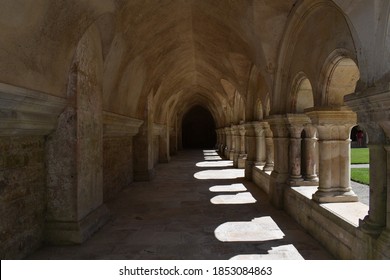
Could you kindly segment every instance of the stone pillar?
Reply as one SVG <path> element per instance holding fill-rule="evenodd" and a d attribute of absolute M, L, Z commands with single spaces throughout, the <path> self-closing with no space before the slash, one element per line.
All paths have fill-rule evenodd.
<path fill-rule="evenodd" d="M 304 125 L 310 122 L 310 119 L 306 115 L 302 114 L 287 114 L 288 127 L 290 134 L 289 159 L 290 180 L 290 184 L 298 185 L 303 181 L 301 164 L 302 160 L 302 154 L 301 150 L 302 142 L 302 132 L 304 128 Z"/>
<path fill-rule="evenodd" d="M 390 148 L 387 141 L 390 137 L 390 92 L 388 89 L 388 83 L 384 86 L 378 85 L 358 94 L 350 94 L 345 97 L 345 103 L 357 113 L 359 125 L 363 126 L 368 133 L 370 157 L 370 189 L 369 212 L 367 216 L 360 222 L 360 226 L 363 231 L 375 237 L 379 236 L 375 248 L 374 258 L 383 259 L 390 259 Z"/>
<path fill-rule="evenodd" d="M 145 120 L 143 124 L 140 128 L 139 132 L 134 138 L 133 155 L 134 153 L 134 181 L 148 181 L 152 179 L 155 175 L 154 164 L 154 134 L 155 132 L 153 118 L 154 120 L 153 107 L 153 93 L 149 94 L 147 104 L 145 110 L 146 110 L 145 114 L 146 116 Z"/>
<path fill-rule="evenodd" d="M 170 155 L 169 151 L 170 147 L 169 127 L 165 126 L 161 126 L 160 130 L 158 133 L 159 137 L 158 135 L 159 142 L 158 159 L 159 163 L 168 163 L 170 160 Z"/>
<path fill-rule="evenodd" d="M 249 180 L 252 180 L 253 167 L 254 167 L 256 161 L 256 157 L 257 153 L 256 154 L 257 146 L 256 140 L 257 138 L 255 132 L 255 123 L 248 123 L 243 126 L 245 126 L 246 134 L 245 132 L 246 140 L 246 145 L 247 157 L 245 163 L 245 178 Z"/>
<path fill-rule="evenodd" d="M 238 166 L 238 159 L 240 152 L 240 138 L 239 129 L 238 125 L 234 125 L 233 124 L 232 129 L 233 151 L 233 157 L 230 159 L 233 160 L 233 166 L 237 168 Z"/>
<path fill-rule="evenodd" d="M 170 150 L 169 148 L 170 154 L 172 156 L 177 154 L 177 133 L 176 128 L 170 128 L 169 140 L 169 144 Z"/>
<path fill-rule="evenodd" d="M 47 137 L 46 146 L 47 179 L 46 192 L 47 200 L 45 238 L 48 243 L 63 244 L 81 243 L 106 222 L 109 217 L 108 210 L 103 202 L 103 133 L 102 73 L 103 62 L 100 48 L 96 48 L 98 40 L 94 29 L 89 29 L 80 41 L 75 53 L 70 75 L 67 93 L 68 97 L 68 105 L 59 117 L 56 131 Z"/>
<path fill-rule="evenodd" d="M 287 181 L 289 177 L 289 160 L 288 156 L 289 142 L 288 128 L 284 116 L 280 115 L 274 115 L 269 118 L 268 121 L 273 134 L 274 148 L 274 169 L 271 174 L 270 179 L 270 191 L 269 193 L 271 201 L 275 207 L 279 208 L 279 209 L 283 208 L 284 198 L 284 191 L 287 186 Z"/>
<path fill-rule="evenodd" d="M 375 147 L 374 150 L 371 144 L 369 146 L 370 150 L 370 207 L 368 220 L 377 223 L 373 225 L 369 224 L 371 227 L 369 229 L 374 230 L 374 234 L 377 235 L 380 233 L 378 240 L 378 258 L 386 259 L 390 259 L 390 145 L 384 145 L 386 162 L 381 165 L 381 158 L 383 161 L 383 156 L 381 147 Z M 390 138 L 390 121 L 381 121 L 380 124 L 384 130 L 387 138 Z M 380 232 L 383 221 L 385 218 L 385 229 Z M 376 158 L 379 162 L 373 165 Z M 371 196 L 375 197 L 371 202 Z M 374 152 L 372 156 L 371 154 L 372 149 Z M 379 170 L 379 174 L 375 172 Z M 363 228 L 367 230 L 367 226 Z M 366 222 L 366 217 L 364 221 Z"/>
<path fill-rule="evenodd" d="M 224 152 L 226 147 L 226 133 L 225 128 L 221 128 L 220 131 L 221 129 L 221 142 L 222 140 L 220 148 L 219 152 L 220 150 L 220 155 L 223 156 L 224 156 Z"/>
<path fill-rule="evenodd" d="M 265 136 L 268 123 L 264 122 L 254 122 L 253 125 L 255 131 L 256 141 L 256 160 L 255 165 L 261 168 L 265 166 L 266 160 L 266 143 Z"/>
<path fill-rule="evenodd" d="M 386 196 L 383 194 L 386 192 L 387 176 L 387 146 L 385 146 L 386 138 L 382 129 L 377 123 L 371 122 L 372 123 L 365 122 L 367 123 L 359 123 L 369 135 L 369 144 L 368 144 L 370 159 L 370 185 L 369 208 L 369 213 L 364 219 L 360 221 L 360 226 L 363 231 L 371 235 L 378 236 L 385 227 L 386 223 Z"/>
<path fill-rule="evenodd" d="M 220 129 L 217 129 L 215 130 L 216 134 L 216 141 L 215 148 L 218 152 L 219 150 L 219 148 L 221 144 L 221 138 Z"/>
<path fill-rule="evenodd" d="M 307 113 L 316 127 L 319 135 L 319 160 L 320 164 L 319 171 L 319 186 L 317 191 L 313 196 L 313 200 L 320 202 L 353 202 L 359 200 L 350 185 L 350 132 L 353 126 L 356 125 L 356 114 L 348 109 L 340 108 L 337 110 L 314 110 Z"/>
<path fill-rule="evenodd" d="M 266 156 L 266 160 L 265 165 L 263 169 L 265 171 L 273 171 L 274 167 L 274 147 L 273 134 L 268 123 L 264 123 L 265 138 Z"/>
<path fill-rule="evenodd" d="M 305 181 L 318 182 L 318 178 L 317 174 L 318 164 L 317 134 L 316 128 L 312 124 L 307 124 L 304 129 L 306 133 L 306 136 L 304 140 L 304 162 L 305 166 L 304 168 L 305 172 L 303 173 Z"/>
<path fill-rule="evenodd" d="M 231 127 L 225 127 L 226 141 L 225 154 L 225 158 L 229 159 L 230 161 L 231 152 L 233 151 L 232 146 L 232 134 Z"/>
<path fill-rule="evenodd" d="M 245 168 L 245 163 L 247 158 L 245 140 L 246 129 L 244 124 L 242 124 L 238 126 L 239 137 L 240 141 L 240 147 L 238 159 L 238 168 Z"/>

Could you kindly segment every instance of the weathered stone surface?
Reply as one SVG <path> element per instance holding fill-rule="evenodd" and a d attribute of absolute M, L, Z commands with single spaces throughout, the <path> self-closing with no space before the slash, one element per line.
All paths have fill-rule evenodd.
<path fill-rule="evenodd" d="M 37 136 L 24 137 L 1 137 L 0 140 L 0 208 L 0 259 L 18 259 L 35 250 L 41 245 L 43 238 L 43 231 L 45 216 L 45 201 L 46 169 L 44 161 L 44 138 Z"/>
<path fill-rule="evenodd" d="M 103 178 L 104 178 L 103 185 L 103 200 L 107 201 L 115 197 L 121 190 L 132 182 L 134 177 L 133 170 L 133 154 L 132 137 L 116 137 L 114 138 L 104 138 L 103 153 L 103 169 L 104 173 Z"/>

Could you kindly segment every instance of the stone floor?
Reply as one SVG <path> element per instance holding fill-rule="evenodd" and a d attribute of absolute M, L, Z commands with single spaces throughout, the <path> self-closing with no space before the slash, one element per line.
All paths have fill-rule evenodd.
<path fill-rule="evenodd" d="M 206 259 L 334 259 L 331 255 L 284 212 L 274 208 L 268 203 L 266 195 L 252 183 L 243 178 L 243 170 L 233 169 L 231 161 L 221 160 L 215 151 L 184 151 L 173 157 L 170 163 L 156 165 L 156 177 L 153 181 L 134 183 L 124 190 L 119 197 L 107 204 L 113 217 L 103 228 L 82 245 L 45 247 L 30 255 L 27 259 Z"/>

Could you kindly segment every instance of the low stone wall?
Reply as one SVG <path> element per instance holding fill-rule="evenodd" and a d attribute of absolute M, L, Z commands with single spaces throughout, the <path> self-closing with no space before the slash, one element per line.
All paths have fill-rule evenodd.
<path fill-rule="evenodd" d="M 269 179 L 270 175 L 265 172 L 257 167 L 253 167 L 253 172 L 252 179 L 255 184 L 262 189 L 265 193 L 269 194 Z"/>
<path fill-rule="evenodd" d="M 284 199 L 284 208 L 290 216 L 291 216 L 303 227 L 331 253 L 337 258 L 342 259 L 369 259 L 373 257 L 369 251 L 369 247 L 365 245 L 371 237 L 361 232 L 358 226 L 359 220 L 364 218 L 368 211 L 368 206 L 359 202 L 337 203 L 329 203 L 319 204 L 311 199 L 311 195 L 315 192 L 316 187 L 293 187 L 286 189 Z"/>
<path fill-rule="evenodd" d="M 31 136 L 29 137 L 0 137 L 0 228 L 0 259 L 19 259 L 24 257 L 38 248 L 42 244 L 45 215 L 45 196 L 46 174 L 44 159 L 45 155 L 44 137 L 38 136 Z"/>
<path fill-rule="evenodd" d="M 132 137 L 111 137 L 109 138 L 104 138 L 103 145 L 103 200 L 105 202 L 115 197 L 122 189 L 130 184 L 133 180 L 133 156 Z"/>

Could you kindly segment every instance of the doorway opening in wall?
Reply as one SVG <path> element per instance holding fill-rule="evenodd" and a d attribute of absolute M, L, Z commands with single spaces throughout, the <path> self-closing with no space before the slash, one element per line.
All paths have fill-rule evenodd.
<path fill-rule="evenodd" d="M 210 149 L 215 147 L 216 143 L 216 133 L 215 131 L 216 127 L 214 119 L 209 110 L 208 110 L 201 106 L 194 106 L 184 115 L 182 123 L 182 141 L 184 149 Z"/>

